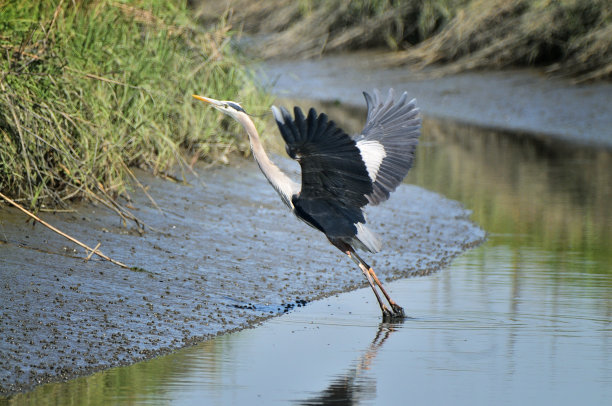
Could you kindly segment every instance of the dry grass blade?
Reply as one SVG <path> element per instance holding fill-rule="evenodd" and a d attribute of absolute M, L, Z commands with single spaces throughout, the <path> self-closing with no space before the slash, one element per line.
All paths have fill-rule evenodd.
<path fill-rule="evenodd" d="M 148 192 L 146 188 L 142 184 L 134 174 L 132 170 L 129 169 L 125 163 L 122 163 L 126 172 L 138 186 L 141 190 L 147 197 L 152 204 L 153 204 L 156 209 L 163 213 L 163 211 L 161 208 L 153 198 Z"/>
<path fill-rule="evenodd" d="M 113 259 L 107 256 L 98 250 L 99 244 L 94 248 L 92 248 L 73 237 L 63 232 L 50 224 L 46 222 L 11 199 L 4 195 L 5 194 L 0 193 L 0 197 L 30 217 L 49 229 L 87 250 L 90 251 L 90 255 L 86 258 L 89 259 L 93 253 L 94 254 L 114 264 L 124 268 L 129 269 L 129 267 L 121 262 Z"/>
<path fill-rule="evenodd" d="M 246 0 L 230 0 L 222 3 L 210 0 L 204 0 L 200 14 L 203 19 L 210 19 L 213 13 L 231 15 L 249 34 L 257 34 L 261 41 L 249 42 L 256 57 L 315 57 L 323 53 L 369 48 L 385 48 L 394 52 L 376 62 L 391 65 L 410 66 L 419 69 L 430 66 L 436 68 L 433 76 L 475 69 L 496 69 L 514 66 L 543 66 L 558 74 L 573 76 L 577 82 L 591 80 L 612 79 L 612 3 L 608 0 L 437 0 L 425 1 L 403 0 L 333 0 L 329 1 L 307 0 L 300 1 L 276 0 L 257 2 Z"/>

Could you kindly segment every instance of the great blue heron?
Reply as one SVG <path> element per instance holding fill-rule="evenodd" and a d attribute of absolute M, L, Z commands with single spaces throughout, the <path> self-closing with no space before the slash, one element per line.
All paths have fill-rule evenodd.
<path fill-rule="evenodd" d="M 286 145 L 288 155 L 299 162 L 301 169 L 301 186 L 286 175 L 269 159 L 262 145 L 254 124 L 240 104 L 232 101 L 220 101 L 197 95 L 192 95 L 237 120 L 247 132 L 254 157 L 264 175 L 283 201 L 299 219 L 324 233 L 330 242 L 354 261 L 366 277 L 378 301 L 385 320 L 404 317 L 404 310 L 390 298 L 372 268 L 355 252 L 355 248 L 375 253 L 381 249 L 381 242 L 377 235 L 367 228 L 363 209 L 367 204 L 376 205 L 386 200 L 401 182 L 411 167 L 419 136 L 421 123 L 415 100 L 409 100 L 405 91 L 396 102 L 392 88 L 384 102 L 376 89 L 373 95 L 363 92 L 368 109 L 366 124 L 360 134 L 350 137 L 323 113 L 319 114 L 311 108 L 306 118 L 299 107 L 294 107 L 294 117 L 283 107 L 272 106 L 272 112 Z M 377 285 L 392 308 L 386 307 L 376 289 Z"/>

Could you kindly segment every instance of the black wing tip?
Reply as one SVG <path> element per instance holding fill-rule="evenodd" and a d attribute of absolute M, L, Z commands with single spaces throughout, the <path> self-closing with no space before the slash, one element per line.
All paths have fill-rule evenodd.
<path fill-rule="evenodd" d="M 304 119 L 304 115 L 302 109 L 298 106 L 294 106 L 294 115 L 296 122 L 298 119 L 302 120 Z"/>
<path fill-rule="evenodd" d="M 293 118 L 290 112 L 283 106 L 281 109 L 283 116 L 286 122 L 292 122 L 293 120 Z"/>
<path fill-rule="evenodd" d="M 297 121 L 303 121 L 306 117 L 302 110 L 299 106 L 294 106 L 293 111 L 293 117 L 288 109 L 283 106 L 278 107 L 274 105 L 271 107 L 274 118 L 277 123 L 285 125 Z M 314 108 L 310 108 L 308 113 L 308 117 L 312 115 L 317 118 L 318 114 Z"/>

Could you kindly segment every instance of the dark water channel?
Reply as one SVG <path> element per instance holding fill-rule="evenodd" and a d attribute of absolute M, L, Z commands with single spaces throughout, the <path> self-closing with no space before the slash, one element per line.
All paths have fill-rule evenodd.
<path fill-rule="evenodd" d="M 369 290 L 361 289 L 317 301 L 254 328 L 221 336 L 166 356 L 66 382 L 42 386 L 4 402 L 10 404 L 135 404 L 223 405 L 228 404 L 365 404 L 576 405 L 603 405 L 612 403 L 612 158 L 611 152 L 543 141 L 518 134 L 507 134 L 441 121 L 425 120 L 416 166 L 406 181 L 460 201 L 473 212 L 472 219 L 489 233 L 487 242 L 455 259 L 449 267 L 431 275 L 397 280 L 388 287 L 411 317 L 398 324 L 381 324 Z M 340 106 L 327 105 L 324 109 L 347 129 L 359 130 L 361 123 L 349 121 L 356 111 Z"/>

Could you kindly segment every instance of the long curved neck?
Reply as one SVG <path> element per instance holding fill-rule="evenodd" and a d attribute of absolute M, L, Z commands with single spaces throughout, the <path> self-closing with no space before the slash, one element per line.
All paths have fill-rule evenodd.
<path fill-rule="evenodd" d="M 290 178 L 270 160 L 263 147 L 256 129 L 252 121 L 245 116 L 240 121 L 248 134 L 251 148 L 254 158 L 262 172 L 269 182 L 278 193 L 285 204 L 289 207 L 293 209 L 293 205 L 291 201 L 291 196 L 299 191 L 299 185 Z"/>

